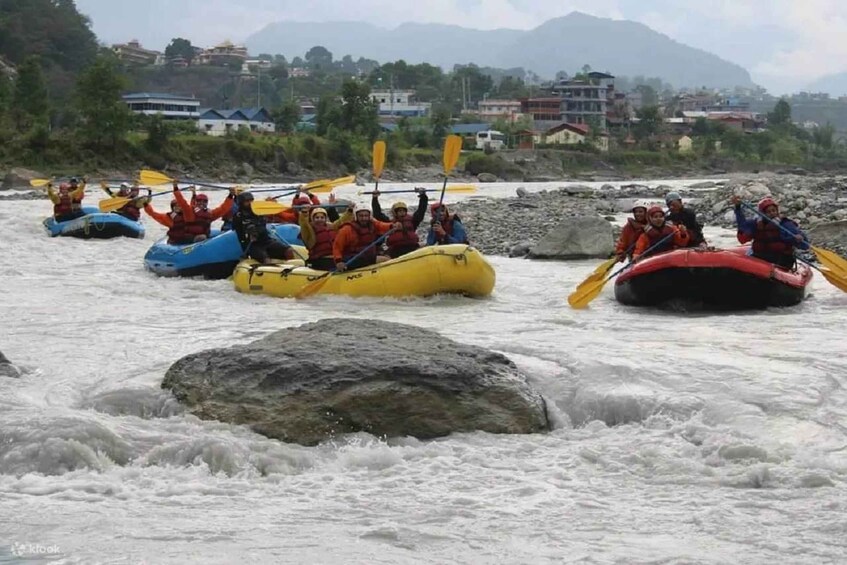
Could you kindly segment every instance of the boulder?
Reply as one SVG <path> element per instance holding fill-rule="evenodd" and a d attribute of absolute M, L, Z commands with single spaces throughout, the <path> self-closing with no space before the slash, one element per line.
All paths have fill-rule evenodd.
<path fill-rule="evenodd" d="M 531 248 L 531 244 L 525 242 L 514 245 L 510 248 L 509 253 L 509 257 L 525 257 L 529 252 Z"/>
<path fill-rule="evenodd" d="M 614 246 L 612 225 L 605 219 L 594 216 L 567 218 L 547 233 L 530 251 L 529 257 L 540 259 L 558 259 L 567 260 L 571 259 L 608 258 L 614 251 Z"/>
<path fill-rule="evenodd" d="M 0 377 L 17 378 L 22 375 L 22 371 L 8 360 L 2 352 L 0 352 Z"/>
<path fill-rule="evenodd" d="M 253 166 L 248 163 L 244 162 L 241 165 L 241 169 L 244 175 L 248 177 L 252 177 L 254 174 L 255 170 Z"/>
<path fill-rule="evenodd" d="M 830 247 L 847 248 L 847 220 L 838 221 L 819 224 L 808 230 L 807 234 L 812 242 L 816 245 L 824 247 Z"/>
<path fill-rule="evenodd" d="M 564 192 L 569 195 L 575 195 L 588 194 L 593 193 L 593 189 L 589 186 L 577 184 L 578 185 L 571 185 L 563 187 L 559 190 L 565 191 Z"/>
<path fill-rule="evenodd" d="M 529 194 L 527 190 L 523 187 L 521 186 L 516 189 L 516 193 L 518 198 L 524 198 L 528 196 Z"/>
<path fill-rule="evenodd" d="M 478 174 L 477 177 L 478 181 L 484 183 L 492 183 L 497 182 L 500 180 L 495 174 L 487 173 L 483 172 Z"/>
<path fill-rule="evenodd" d="M 705 182 L 695 183 L 687 186 L 690 189 L 705 189 L 714 188 L 718 185 L 712 181 L 703 181 Z"/>
<path fill-rule="evenodd" d="M 2 190 L 26 188 L 32 188 L 28 181 L 38 178 L 48 178 L 47 176 L 36 171 L 18 167 L 19 168 L 14 168 L 5 175 L 2 185 L 0 188 Z"/>
<path fill-rule="evenodd" d="M 327 319 L 293 328 L 283 329 L 253 343 L 195 353 L 179 360 L 169 368 L 162 383 L 191 412 L 201 418 L 246 425 L 262 435 L 311 446 L 341 433 L 367 432 L 379 436 L 409 436 L 425 439 L 478 430 L 494 433 L 531 433 L 549 430 L 545 401 L 507 357 L 483 348 L 457 343 L 432 331 L 408 325 L 365 319 Z"/>

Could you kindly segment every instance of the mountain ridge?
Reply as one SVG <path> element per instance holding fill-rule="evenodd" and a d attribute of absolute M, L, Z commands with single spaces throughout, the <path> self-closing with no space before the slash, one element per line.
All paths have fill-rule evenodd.
<path fill-rule="evenodd" d="M 623 76 L 657 76 L 677 87 L 715 87 L 754 86 L 749 71 L 706 51 L 688 46 L 639 22 L 601 18 L 574 11 L 565 16 L 551 19 L 530 30 L 504 29 L 482 30 L 446 24 L 406 22 L 390 30 L 365 22 L 274 22 L 248 37 L 245 42 L 252 53 L 279 53 L 288 57 L 301 56 L 314 45 L 323 45 L 338 58 L 344 55 L 374 59 L 382 63 L 402 59 L 410 63 L 427 62 L 450 70 L 454 64 L 474 63 L 478 65 L 501 68 L 522 67 L 550 79 L 561 69 L 572 73 L 587 63 L 596 69 Z"/>

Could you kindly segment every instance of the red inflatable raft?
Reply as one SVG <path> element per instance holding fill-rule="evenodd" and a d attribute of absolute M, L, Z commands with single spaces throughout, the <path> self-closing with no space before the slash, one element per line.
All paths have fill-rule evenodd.
<path fill-rule="evenodd" d="M 747 255 L 750 246 L 745 246 L 726 250 L 702 251 L 691 249 L 680 249 L 649 257 L 621 273 L 617 278 L 615 286 L 615 297 L 621 304 L 641 306 L 657 305 L 669 301 L 680 300 L 717 308 L 737 309 L 793 306 L 805 299 L 807 287 L 812 278 L 812 270 L 806 265 L 799 262 L 796 270 L 785 270 L 765 261 Z"/>

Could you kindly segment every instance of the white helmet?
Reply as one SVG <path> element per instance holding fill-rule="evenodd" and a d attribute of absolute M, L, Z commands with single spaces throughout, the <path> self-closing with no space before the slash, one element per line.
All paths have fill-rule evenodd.
<path fill-rule="evenodd" d="M 130 186 L 128 183 L 124 182 L 121 183 L 120 184 L 120 188 L 123 189 L 129 189 L 130 187 Z"/>
<path fill-rule="evenodd" d="M 638 208 L 642 208 L 646 211 L 648 208 L 648 206 L 646 202 L 642 200 L 638 200 L 633 203 L 632 209 L 631 207 L 631 212 L 633 212 Z"/>
<path fill-rule="evenodd" d="M 370 207 L 371 206 L 365 205 L 359 206 L 357 205 L 354 210 L 354 213 L 357 214 L 360 212 L 367 212 L 372 215 L 372 211 Z"/>

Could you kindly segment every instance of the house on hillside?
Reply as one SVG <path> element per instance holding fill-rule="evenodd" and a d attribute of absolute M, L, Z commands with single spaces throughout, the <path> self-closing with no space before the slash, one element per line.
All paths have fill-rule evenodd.
<path fill-rule="evenodd" d="M 498 119 L 502 119 L 513 122 L 521 117 L 521 102 L 518 100 L 487 99 L 479 102 L 477 113 L 482 120 L 496 121 Z"/>
<path fill-rule="evenodd" d="M 132 93 L 122 96 L 122 100 L 126 103 L 131 112 L 138 114 L 151 115 L 160 115 L 166 119 L 198 119 L 199 113 L 200 101 L 192 97 L 161 93 L 141 92 L 143 93 Z"/>
<path fill-rule="evenodd" d="M 139 66 L 155 65 L 163 56 L 163 53 L 153 50 L 149 50 L 142 47 L 137 39 L 134 39 L 125 44 L 113 44 L 111 48 L 116 57 L 125 64 Z"/>
<path fill-rule="evenodd" d="M 198 122 L 198 129 L 205 134 L 213 136 L 222 136 L 240 129 L 245 129 L 253 133 L 275 133 L 275 124 L 268 111 L 264 108 L 241 108 L 224 110 L 205 108 L 200 110 L 200 114 Z"/>
<path fill-rule="evenodd" d="M 604 132 L 599 133 L 593 143 L 590 138 L 590 127 L 586 124 L 580 124 L 562 123 L 544 132 L 543 143 L 547 145 L 566 145 L 592 144 L 599 150 L 605 152 L 609 150 L 609 142 L 608 135 Z"/>
<path fill-rule="evenodd" d="M 416 99 L 416 90 L 373 90 L 370 95 L 371 100 L 378 104 L 378 111 L 380 116 L 403 117 L 424 117 L 430 114 L 431 107 L 431 103 L 418 102 Z"/>
<path fill-rule="evenodd" d="M 211 48 L 203 50 L 200 54 L 195 57 L 193 64 L 201 65 L 222 66 L 241 69 L 248 56 L 248 50 L 242 45 L 236 45 L 228 41 L 224 42 Z"/>

